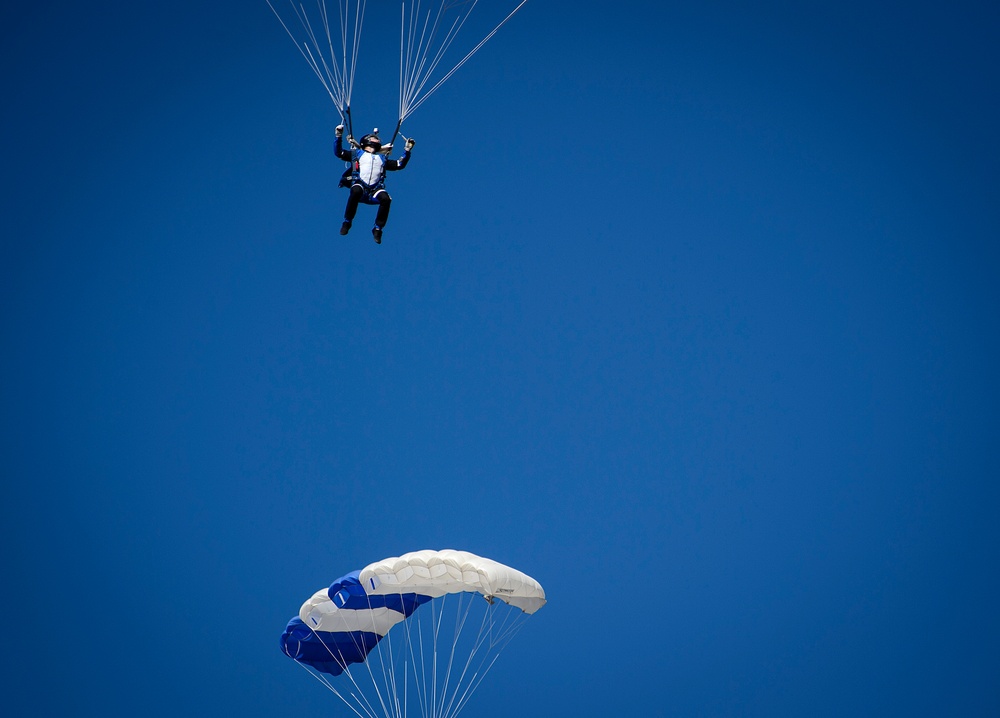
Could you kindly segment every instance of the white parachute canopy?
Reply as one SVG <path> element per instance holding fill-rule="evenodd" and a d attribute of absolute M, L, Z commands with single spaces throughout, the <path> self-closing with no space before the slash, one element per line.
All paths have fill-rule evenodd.
<path fill-rule="evenodd" d="M 424 550 L 409 553 L 397 558 L 391 558 L 371 564 L 362 570 L 359 577 L 367 593 L 371 595 L 414 593 L 437 597 L 452 593 L 475 591 L 490 600 L 496 598 L 519 608 L 527 614 L 533 614 L 546 603 L 545 594 L 540 584 L 528 575 L 492 560 L 463 551 L 449 550 L 436 551 Z"/>
<path fill-rule="evenodd" d="M 483 38 L 464 45 L 468 50 L 460 57 L 450 51 L 464 29 L 471 14 L 478 4 L 478 0 L 442 0 L 438 3 L 428 2 L 426 9 L 419 0 L 399 2 L 400 30 L 399 125 L 409 116 L 492 38 L 527 1 L 503 0 L 506 14 Z M 333 0 L 307 0 L 315 6 L 291 0 L 266 0 L 337 108 L 342 120 L 349 118 L 351 98 L 359 57 L 368 0 L 337 0 L 335 15 L 327 9 L 335 4 Z M 497 0 L 482 4 L 496 10 Z M 386 4 L 395 3 L 379 3 L 380 13 Z"/>
<path fill-rule="evenodd" d="M 341 577 L 306 601 L 281 636 L 281 649 L 343 701 L 359 718 L 404 718 L 410 714 L 426 718 L 453 718 L 464 708 L 505 647 L 530 616 L 546 604 L 545 592 L 537 581 L 519 570 L 467 552 L 451 550 L 424 550 L 378 561 Z"/>

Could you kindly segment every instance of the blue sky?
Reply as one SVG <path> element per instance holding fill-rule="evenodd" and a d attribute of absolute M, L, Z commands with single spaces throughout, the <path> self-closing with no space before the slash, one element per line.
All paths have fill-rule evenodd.
<path fill-rule="evenodd" d="M 2 426 L 6 709 L 13 716 L 339 715 L 340 705 L 277 650 L 278 635 L 304 599 L 345 572 L 408 550 L 451 547 L 472 551 L 525 570 L 545 586 L 550 602 L 522 631 L 463 715 L 876 716 L 998 715 L 1000 708 L 998 392 L 999 20 L 988 4 L 563 2 L 533 1 L 404 126 L 418 140 L 409 168 L 388 178 L 395 202 L 381 247 L 370 240 L 366 207 L 349 237 L 338 236 L 345 198 L 332 145 L 336 111 L 263 2 L 97 3 L 28 4 L 4 11 L 3 96 Z M 385 51 L 363 47 L 358 94 L 379 110 L 354 109 L 360 125 L 391 126 L 397 93 L 395 25 L 387 20 Z"/>

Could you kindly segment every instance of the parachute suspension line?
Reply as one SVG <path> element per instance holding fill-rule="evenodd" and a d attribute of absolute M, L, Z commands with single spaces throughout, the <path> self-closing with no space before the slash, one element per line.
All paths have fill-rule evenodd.
<path fill-rule="evenodd" d="M 410 650 L 413 669 L 415 690 L 417 694 L 417 699 L 420 705 L 422 716 L 428 716 L 428 693 L 426 675 L 426 666 L 423 636 L 423 622 L 419 617 L 415 624 L 417 631 L 412 631 L 412 626 L 407 625 L 407 640 Z M 417 636 L 414 641 L 414 632 Z"/>
<path fill-rule="evenodd" d="M 460 593 L 456 596 L 457 605 L 455 613 L 455 624 L 451 647 L 441 683 L 441 696 L 440 709 L 436 715 L 444 715 L 450 680 L 455 658 L 455 652 L 465 623 L 472 604 L 464 593 Z M 439 632 L 443 625 L 443 612 L 442 619 L 439 624 Z M 463 603 L 466 607 L 463 613 Z"/>
<path fill-rule="evenodd" d="M 496 654 L 481 675 L 477 673 L 456 706 L 454 712 L 449 715 L 453 716 L 457 716 L 460 711 L 463 710 L 468 701 L 481 684 L 493 666 L 499 658 L 499 654 Z"/>
<path fill-rule="evenodd" d="M 398 718 L 403 715 L 400 710 L 398 688 L 395 669 L 396 661 L 394 654 L 393 633 L 391 629 L 377 646 L 378 656 L 382 669 L 385 690 L 390 710 L 387 714 Z M 383 644 L 385 644 L 385 653 L 383 651 Z M 402 594 L 399 595 L 402 604 Z M 389 654 L 387 659 L 385 654 Z"/>
<path fill-rule="evenodd" d="M 368 698 L 364 689 L 358 682 L 351 667 L 339 658 L 335 656 L 321 636 L 317 633 L 317 637 L 330 654 L 343 669 L 343 673 L 361 696 L 360 698 L 352 692 L 351 696 L 370 718 L 378 718 L 378 714 Z M 367 670 L 369 679 L 382 710 L 382 714 L 388 718 L 390 714 L 380 691 L 379 686 L 374 674 L 371 661 L 366 660 L 362 662 Z M 383 674 L 392 672 L 386 670 L 385 662 L 380 646 L 377 653 Z M 363 645 L 358 643 L 357 639 L 352 637 L 352 642 L 359 653 L 364 653 Z M 371 633 L 377 633 L 373 624 Z M 369 610 L 373 609 L 369 599 Z"/>
<path fill-rule="evenodd" d="M 473 604 L 472 600 L 462 592 L 456 595 L 455 621 L 452 643 L 443 676 L 439 682 L 436 673 L 438 656 L 440 652 L 438 648 L 441 644 L 440 638 L 444 625 L 444 605 L 441 606 L 441 610 L 438 614 L 434 641 L 435 647 L 435 697 L 433 714 L 435 718 L 446 715 L 447 706 L 454 700 L 448 700 L 450 682 L 452 670 L 455 660 L 455 653 L 460 641 L 461 635 Z M 460 687 L 460 683 L 455 689 L 456 694 Z"/>
<path fill-rule="evenodd" d="M 450 30 L 430 67 L 426 72 L 423 71 L 427 50 L 422 51 L 423 56 L 419 63 L 414 58 L 411 66 L 409 48 L 407 54 L 408 74 L 413 75 L 406 85 L 408 91 L 400 96 L 400 123 L 410 115 L 432 95 L 460 68 L 476 53 L 526 4 L 527 0 L 522 1 L 482 40 L 436 83 L 424 93 L 423 88 L 457 33 L 476 4 L 474 0 L 459 23 L 456 19 L 457 29 L 453 23 L 454 35 Z M 411 20 L 411 38 L 410 47 L 412 47 L 412 17 Z M 441 10 L 445 8 L 446 3 L 442 1 Z M 419 64 L 420 72 L 416 73 L 416 67 Z M 417 82 L 422 73 L 422 79 Z"/>
<path fill-rule="evenodd" d="M 452 700 L 442 717 L 457 716 L 488 674 L 504 649 L 513 637 L 527 621 L 528 615 L 519 610 L 512 609 L 508 606 L 502 609 L 492 602 L 486 610 L 474 647 L 467 660 Z M 459 699 L 458 693 L 468 672 L 472 667 L 474 655 L 484 646 L 488 646 L 485 653 L 476 667 L 467 687 Z M 504 612 L 504 618 L 498 632 L 499 640 L 492 638 L 496 632 L 495 615 L 499 609 Z"/>
<path fill-rule="evenodd" d="M 457 598 L 458 605 L 455 616 L 455 623 L 454 636 L 448 658 L 441 686 L 442 706 L 448 694 L 448 687 L 451 678 L 452 668 L 454 664 L 455 654 L 462 628 L 469 611 L 467 607 L 464 616 L 462 610 L 462 604 L 464 603 L 465 595 L 460 593 Z"/>
<path fill-rule="evenodd" d="M 415 623 L 416 631 L 412 631 L 413 623 L 403 622 L 406 629 L 406 640 L 409 650 L 414 679 L 416 698 L 420 707 L 422 716 L 428 716 L 428 694 L 426 676 L 425 651 L 423 645 L 423 622 L 420 615 Z M 416 640 L 413 639 L 416 632 Z M 419 662 L 417 658 L 419 654 Z"/>
<path fill-rule="evenodd" d="M 399 115 L 402 116 L 403 107 L 402 106 L 402 99 L 404 95 L 404 69 L 408 64 L 404 65 L 404 52 L 405 18 L 405 3 L 401 3 L 400 35 L 399 91 L 400 100 Z"/>
<path fill-rule="evenodd" d="M 423 58 L 418 72 L 423 78 L 420 83 L 413 91 L 414 95 L 418 92 L 422 90 L 431 74 L 435 71 L 443 56 L 454 40 L 461 29 L 472 10 L 475 6 L 477 2 L 472 2 L 467 11 L 460 21 L 457 19 L 453 22 L 439 48 L 433 60 L 428 67 L 424 70 L 426 63 L 426 54 Z M 436 20 L 435 25 L 434 34 L 436 32 L 438 24 Z"/>
<path fill-rule="evenodd" d="M 350 697 L 352 697 L 367 718 L 378 718 L 374 708 L 362 688 L 358 684 L 350 669 L 348 664 L 341 657 L 335 656 L 331 650 L 322 639 L 322 637 L 316 634 L 320 641 L 331 655 L 342 668 L 342 675 L 346 675 L 348 679 L 354 687 L 360 697 L 354 693 L 350 693 Z M 353 709 L 355 707 L 331 685 L 331 690 L 347 704 Z M 355 648 L 358 644 L 355 640 Z"/>
<path fill-rule="evenodd" d="M 405 100 L 409 95 L 412 77 L 416 63 L 413 59 L 414 55 L 419 55 L 426 33 L 427 24 L 430 16 L 425 20 L 423 30 L 420 36 L 420 44 L 415 46 L 415 37 L 416 19 L 420 13 L 420 2 L 416 0 L 413 10 L 410 15 L 408 36 L 406 45 L 405 70 L 401 75 L 400 106 L 400 119 L 404 116 L 406 108 Z M 405 17 L 405 2 L 401 7 Z M 401 61 L 403 57 L 403 51 L 401 47 Z M 401 26 L 405 24 L 405 21 L 401 21 Z"/>
<path fill-rule="evenodd" d="M 437 677 L 438 655 L 438 638 L 440 630 L 441 616 L 448 598 L 447 594 L 442 597 L 439 607 L 435 611 L 431 612 L 431 631 L 432 637 L 431 644 L 432 648 L 431 663 L 431 715 L 437 717 L 438 694 Z"/>
<path fill-rule="evenodd" d="M 413 46 L 413 38 L 414 26 L 413 19 L 419 11 L 419 0 L 417 0 L 415 11 L 410 15 L 409 32 L 405 33 L 406 40 L 404 45 L 404 32 L 406 28 L 406 3 L 401 3 L 400 40 L 400 71 L 399 86 L 400 96 L 399 115 L 401 119 L 405 110 L 404 102 L 409 84 L 409 72 L 411 64 L 411 50 Z"/>
<path fill-rule="evenodd" d="M 412 113 L 476 53 L 498 32 L 501 27 L 513 17 L 528 0 L 522 0 L 505 18 L 457 64 L 428 91 L 409 109 L 407 114 Z"/>
<path fill-rule="evenodd" d="M 383 674 L 383 684 L 389 706 L 393 710 L 386 709 L 386 716 L 402 717 L 406 714 L 401 710 L 399 700 L 399 687 L 396 677 L 396 670 L 397 660 L 395 654 L 393 638 L 394 632 L 390 629 L 383 639 L 376 646 L 376 651 Z M 397 594 L 400 598 L 400 605 L 404 606 L 403 594 Z M 405 689 L 405 671 L 404 673 L 404 691 Z M 373 684 L 375 681 L 374 676 L 372 676 Z"/>
<path fill-rule="evenodd" d="M 314 30 L 306 12 L 301 6 L 300 21 L 306 31 L 307 36 L 315 49 L 316 54 L 322 63 L 324 72 L 329 82 L 329 86 L 335 88 L 337 92 L 337 97 L 335 101 L 338 110 L 343 118 L 341 110 L 343 106 L 343 84 L 337 76 L 341 73 L 337 67 L 335 57 L 332 51 L 332 41 L 330 35 L 329 23 L 324 4 L 318 2 L 319 16 L 323 26 L 324 34 L 331 49 L 329 65 L 326 60 Z M 318 74 L 318 65 L 314 59 L 313 64 Z M 333 65 L 331 70 L 330 64 Z"/>
<path fill-rule="evenodd" d="M 333 659 L 342 669 L 342 675 L 346 675 L 360 695 L 361 693 L 361 698 L 354 694 L 350 694 L 364 713 L 360 713 L 326 678 L 320 680 L 340 699 L 360 716 L 371 718 L 378 718 L 372 706 L 355 680 L 342 656 L 336 655 L 323 639 L 321 635 L 310 626 L 309 628 L 324 647 Z"/>
<path fill-rule="evenodd" d="M 342 28 L 345 64 L 345 80 L 347 89 L 346 98 L 348 109 L 350 105 L 360 47 L 360 43 L 367 0 L 362 0 L 356 5 L 352 46 L 352 54 L 350 67 L 349 80 L 347 80 L 346 55 L 346 42 L 347 24 L 346 19 L 349 8 L 350 0 L 342 5 Z"/>
<path fill-rule="evenodd" d="M 346 89 L 343 82 L 342 70 L 337 65 L 336 58 L 332 51 L 332 41 L 330 37 L 329 24 L 324 3 L 318 2 L 320 18 L 323 24 L 325 35 L 331 48 L 329 64 L 326 60 L 309 17 L 301 6 L 296 10 L 302 26 L 323 67 L 323 72 L 326 78 L 325 82 L 319 70 L 319 64 L 312 56 L 313 52 L 304 42 L 303 45 L 310 56 L 315 73 L 320 77 L 334 101 L 339 113 L 343 116 L 342 108 L 344 107 Z"/>
<path fill-rule="evenodd" d="M 489 673 L 493 666 L 500 657 L 501 650 L 497 650 L 486 668 L 473 677 L 469 687 L 464 694 L 451 715 L 455 717 L 464 707 Z M 479 668 L 482 669 L 482 663 Z"/>
<path fill-rule="evenodd" d="M 467 622 L 473 604 L 474 598 L 459 594 L 459 608 L 456 614 L 455 632 L 450 653 L 446 672 L 442 686 L 442 695 L 447 698 L 448 692 L 448 686 L 450 682 L 453 668 L 455 663 L 456 651 L 459 644 L 459 640 Z M 445 716 L 453 703 L 461 687 L 465 673 L 464 669 L 456 684 L 454 693 L 446 705 L 444 704 L 440 715 Z M 462 602 L 466 602 L 466 609 L 462 612 L 461 607 Z"/>
<path fill-rule="evenodd" d="M 371 661 L 367 659 L 361 662 L 365 667 L 379 703 L 385 716 L 389 718 L 390 714 L 389 709 L 386 705 L 386 698 L 383 697 L 383 691 L 380 689 L 379 682 L 375 677 Z M 381 648 L 381 642 L 375 644 L 377 654 L 383 670 L 383 680 L 390 671 L 385 670 L 386 663 Z M 350 671 L 345 671 L 350 677 L 353 682 L 360 692 L 361 690 Z M 372 633 L 378 635 L 376 628 L 373 620 Z M 374 609 L 369 596 L 368 601 L 370 611 Z M 385 683 L 383 683 L 383 688 L 385 687 Z"/>
<path fill-rule="evenodd" d="M 400 122 L 411 112 L 409 106 L 425 85 L 439 62 L 443 54 L 448 48 L 476 4 L 478 0 L 474 0 L 465 11 L 464 15 L 456 19 L 440 44 L 431 65 L 427 69 L 427 59 L 440 27 L 443 14 L 449 7 L 447 0 L 442 0 L 432 25 L 430 24 L 431 12 L 427 12 L 420 34 L 419 40 L 414 45 L 415 31 L 415 19 L 420 15 L 420 4 L 417 0 L 410 21 L 410 36 L 407 48 L 407 76 L 404 89 L 400 98 Z"/>
<path fill-rule="evenodd" d="M 527 620 L 528 615 L 498 598 L 484 598 L 484 605 L 478 602 L 482 597 L 473 593 L 456 593 L 438 597 L 421 610 L 415 605 L 410 618 L 402 621 L 371 648 L 363 669 L 355 664 L 348 666 L 341 652 L 332 648 L 318 631 L 313 633 L 336 663 L 342 667 L 347 681 L 337 688 L 328 676 L 319 675 L 304 665 L 306 669 L 352 710 L 356 718 L 406 718 L 408 708 L 408 690 L 412 678 L 415 691 L 414 706 L 423 718 L 455 718 L 462 711 L 497 661 L 502 651 Z M 361 634 L 353 634 L 351 638 L 360 653 L 364 653 L 362 644 L 371 645 Z M 480 605 L 484 608 L 481 617 L 472 617 Z M 373 617 L 371 631 L 378 635 L 377 623 Z M 369 611 L 374 609 L 369 599 Z"/>
<path fill-rule="evenodd" d="M 430 612 L 430 662 L 429 701 L 429 715 L 436 718 L 437 714 L 437 652 L 438 627 L 439 623 L 438 616 L 438 611 L 443 610 L 448 598 L 447 594 L 441 598 L 440 606 L 435 608 L 435 610 Z"/>
<path fill-rule="evenodd" d="M 456 686 L 455 692 L 447 708 L 450 711 L 455 702 L 467 674 L 479 649 L 483 644 L 482 637 L 486 626 L 492 624 L 492 617 L 491 612 L 493 608 L 491 604 L 484 612 L 482 621 L 480 622 L 479 633 L 473 643 L 472 649 L 469 653 Z M 478 670 L 482 665 L 482 661 L 471 678 L 469 684 L 463 693 L 463 697 L 459 702 L 460 706 L 474 690 L 473 682 L 475 681 Z M 483 662 L 488 658 L 488 654 L 483 658 Z M 447 715 L 447 712 L 441 715 Z"/>
<path fill-rule="evenodd" d="M 346 26 L 343 2 L 340 3 L 341 32 L 340 36 L 342 49 L 341 62 L 338 67 L 333 41 L 333 34 L 330 27 L 329 14 L 324 0 L 317 0 L 318 11 L 323 23 L 325 37 L 330 58 L 338 77 L 338 85 L 340 89 L 340 102 L 336 105 L 342 121 L 344 120 L 344 108 L 350 106 L 350 97 L 352 86 L 348 81 L 347 71 L 348 67 L 346 53 Z"/>
<path fill-rule="evenodd" d="M 417 611 L 410 620 L 402 622 L 400 636 L 405 648 L 399 652 L 391 630 L 384 640 L 391 641 L 379 656 L 385 662 L 385 652 L 391 652 L 390 666 L 403 668 L 399 679 L 403 682 L 403 705 L 399 703 L 399 685 L 396 679 L 386 691 L 394 695 L 391 704 L 399 718 L 407 715 L 409 679 L 414 681 L 416 705 L 424 718 L 452 718 L 462 710 L 497 660 L 500 652 L 527 619 L 527 615 L 506 605 L 494 604 L 486 607 L 472 642 L 470 654 L 460 669 L 456 659 L 458 655 L 456 648 L 463 640 L 477 597 L 459 595 L 427 605 L 428 611 Z M 457 600 L 454 622 L 454 633 L 447 664 L 442 667 L 442 642 L 447 624 L 445 616 L 450 615 L 448 605 Z M 504 612 L 503 620 L 498 620 L 498 610 Z"/>
<path fill-rule="evenodd" d="M 304 43 L 300 46 L 299 41 L 291 31 L 270 0 L 266 0 L 269 6 L 307 63 L 326 90 L 331 100 L 340 112 L 340 103 L 334 89 L 336 83 L 330 83 L 320 70 L 319 66 L 313 55 L 308 45 Z M 304 28 L 308 27 L 308 23 L 298 9 L 292 4 L 293 10 L 296 16 Z"/>
<path fill-rule="evenodd" d="M 324 87 L 343 121 L 349 112 L 360 47 L 366 0 L 338 0 L 340 27 L 340 53 L 335 50 L 334 36 L 325 0 L 315 0 L 318 19 L 315 23 L 299 0 L 289 0 L 289 5 L 302 31 L 297 35 L 279 12 L 271 0 L 265 0 L 313 72 Z M 313 25 L 321 25 L 320 32 Z"/>
<path fill-rule="evenodd" d="M 301 666 L 308 673 L 322 684 L 343 702 L 360 718 L 366 718 L 366 715 L 358 711 L 345 697 L 341 695 L 328 679 L 315 672 L 304 664 L 295 661 L 295 663 Z"/>

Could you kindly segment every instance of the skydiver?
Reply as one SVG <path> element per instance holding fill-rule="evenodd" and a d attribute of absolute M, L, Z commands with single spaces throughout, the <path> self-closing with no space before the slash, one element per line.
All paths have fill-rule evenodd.
<path fill-rule="evenodd" d="M 404 152 L 398 160 L 387 159 L 382 153 L 382 145 L 376 130 L 362 137 L 358 149 L 344 149 L 342 141 L 344 126 L 339 124 L 336 128 L 335 154 L 339 158 L 353 164 L 350 176 L 350 192 L 345 211 L 344 221 L 340 230 L 341 236 L 349 233 L 359 202 L 379 206 L 372 231 L 374 242 L 381 244 L 382 232 L 388 218 L 392 198 L 384 187 L 386 171 L 403 170 L 409 161 L 410 153 L 416 142 L 411 138 L 406 140 Z"/>

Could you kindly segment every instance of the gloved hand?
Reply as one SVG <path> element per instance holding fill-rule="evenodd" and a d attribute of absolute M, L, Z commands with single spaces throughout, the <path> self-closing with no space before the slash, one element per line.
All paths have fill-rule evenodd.
<path fill-rule="evenodd" d="M 335 130 L 336 134 L 337 139 L 338 138 L 342 137 L 344 129 L 344 125 L 338 125 Z"/>
<path fill-rule="evenodd" d="M 406 140 L 405 147 L 406 151 L 411 151 L 414 146 L 416 141 L 412 138 L 410 138 Z"/>

